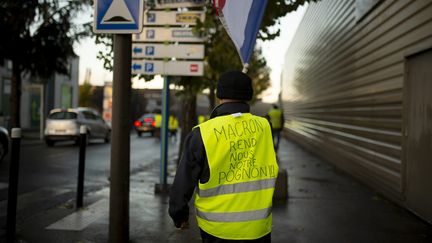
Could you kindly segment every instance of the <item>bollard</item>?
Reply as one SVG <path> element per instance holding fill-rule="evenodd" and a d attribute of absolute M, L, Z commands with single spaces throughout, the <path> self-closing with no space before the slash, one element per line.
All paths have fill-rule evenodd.
<path fill-rule="evenodd" d="M 80 209 L 83 205 L 83 199 L 84 183 L 85 163 L 86 150 L 87 140 L 87 130 L 85 125 L 81 125 L 80 128 L 80 139 L 79 160 L 78 175 L 77 192 L 76 205 L 76 209 Z"/>
<path fill-rule="evenodd" d="M 7 208 L 6 231 L 6 238 L 7 242 L 15 242 L 16 220 L 17 199 L 18 189 L 19 167 L 20 144 L 21 140 L 21 128 L 13 128 L 11 132 L 11 153 L 10 168 L 9 177 L 8 200 Z"/>
<path fill-rule="evenodd" d="M 288 177 L 287 170 L 285 169 L 280 168 L 276 182 L 274 194 L 274 199 L 278 201 L 283 201 L 287 200 L 288 196 Z"/>

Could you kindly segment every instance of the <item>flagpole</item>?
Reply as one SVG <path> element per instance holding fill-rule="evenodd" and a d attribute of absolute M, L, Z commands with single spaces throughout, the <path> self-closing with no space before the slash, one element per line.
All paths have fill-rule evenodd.
<path fill-rule="evenodd" d="M 242 71 L 243 73 L 247 73 L 249 66 L 248 62 L 247 64 L 246 62 L 243 66 L 243 70 Z"/>

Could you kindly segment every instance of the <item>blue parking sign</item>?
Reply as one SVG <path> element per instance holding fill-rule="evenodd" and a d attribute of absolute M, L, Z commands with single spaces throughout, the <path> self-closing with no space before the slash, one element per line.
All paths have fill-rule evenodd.
<path fill-rule="evenodd" d="M 155 53 L 155 47 L 153 46 L 146 46 L 145 50 L 145 54 L 149 56 L 153 56 Z"/>
<path fill-rule="evenodd" d="M 147 63 L 146 61 L 145 66 L 145 72 L 148 73 L 153 73 L 154 71 L 154 63 Z"/>
<path fill-rule="evenodd" d="M 93 29 L 95 33 L 139 33 L 142 31 L 143 11 L 144 11 L 143 4 L 143 0 L 95 0 L 94 9 L 94 20 Z"/>
<path fill-rule="evenodd" d="M 155 23 L 156 21 L 156 14 L 154 13 L 147 13 L 147 22 L 150 23 Z"/>
<path fill-rule="evenodd" d="M 154 39 L 155 37 L 155 30 L 153 29 L 148 29 L 150 30 L 146 30 L 146 38 L 149 39 Z"/>

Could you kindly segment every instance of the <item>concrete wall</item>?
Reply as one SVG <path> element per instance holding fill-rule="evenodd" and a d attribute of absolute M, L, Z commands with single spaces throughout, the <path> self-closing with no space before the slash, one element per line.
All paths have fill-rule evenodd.
<path fill-rule="evenodd" d="M 70 65 L 70 75 L 62 75 L 56 74 L 54 82 L 55 86 L 55 93 L 54 103 L 55 107 L 60 108 L 69 108 L 78 106 L 78 100 L 79 86 L 78 82 L 79 78 L 79 59 L 78 57 L 71 60 Z M 65 99 L 64 95 L 62 91 L 62 87 L 66 87 L 70 88 L 71 94 L 71 107 L 62 107 L 62 99 Z"/>

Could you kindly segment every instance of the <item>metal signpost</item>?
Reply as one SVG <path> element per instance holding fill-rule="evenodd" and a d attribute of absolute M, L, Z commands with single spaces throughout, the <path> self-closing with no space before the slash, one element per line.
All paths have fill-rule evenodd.
<path fill-rule="evenodd" d="M 128 132 L 124 132 L 130 130 L 130 117 L 131 103 L 130 99 L 131 91 L 131 33 L 140 33 L 142 29 L 144 7 L 143 0 L 95 0 L 94 7 L 94 23 L 93 28 L 95 33 L 110 33 L 114 34 L 114 59 L 113 82 L 113 105 L 111 162 L 110 173 L 110 194 L 109 227 L 109 242 L 129 242 L 129 200 L 130 166 L 130 136 Z"/>
<path fill-rule="evenodd" d="M 204 21 L 205 15 L 204 10 L 178 11 L 177 8 L 189 8 L 202 7 L 206 4 L 205 0 L 158 0 L 153 8 L 158 9 L 165 9 L 165 11 L 160 11 L 151 10 L 147 11 L 144 17 L 144 30 L 139 34 L 133 35 L 133 48 L 132 46 L 133 58 L 131 68 L 133 74 L 160 75 L 164 76 L 163 98 L 161 136 L 160 184 L 155 185 L 155 192 L 168 192 L 167 177 L 168 128 L 169 112 L 169 89 L 170 81 L 169 76 L 203 76 L 204 70 L 204 46 L 202 43 L 206 40 L 201 37 L 195 35 L 191 27 L 196 24 L 197 19 Z M 167 10 L 171 8 L 176 8 L 172 10 Z"/>

